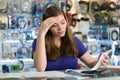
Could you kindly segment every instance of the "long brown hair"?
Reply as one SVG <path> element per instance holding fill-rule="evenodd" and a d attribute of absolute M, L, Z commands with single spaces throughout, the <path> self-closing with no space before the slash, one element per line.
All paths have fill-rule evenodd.
<path fill-rule="evenodd" d="M 72 31 L 70 29 L 67 18 L 65 14 L 62 9 L 56 6 L 52 6 L 48 8 L 47 8 L 44 14 L 43 15 L 43 19 L 41 20 L 44 20 L 50 17 L 55 17 L 59 15 L 63 15 L 67 23 L 66 31 L 65 36 L 61 38 L 61 44 L 60 48 L 56 47 L 53 41 L 52 34 L 49 29 L 49 31 L 48 31 L 45 37 L 45 44 L 46 48 L 47 58 L 49 60 L 55 60 L 61 56 L 65 56 L 76 57 L 78 53 L 78 51 L 76 47 L 76 45 L 74 41 Z"/>

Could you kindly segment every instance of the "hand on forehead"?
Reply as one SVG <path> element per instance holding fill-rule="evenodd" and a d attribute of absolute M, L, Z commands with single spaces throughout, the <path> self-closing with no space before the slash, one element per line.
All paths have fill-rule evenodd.
<path fill-rule="evenodd" d="M 57 16 L 54 18 L 56 23 L 60 23 L 63 19 L 64 21 L 64 16 L 62 15 L 58 15 L 60 16 Z"/>

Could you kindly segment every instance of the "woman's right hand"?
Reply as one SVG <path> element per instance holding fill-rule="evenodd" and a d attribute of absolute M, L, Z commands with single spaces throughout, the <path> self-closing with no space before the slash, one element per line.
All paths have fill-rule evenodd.
<path fill-rule="evenodd" d="M 47 20 L 42 21 L 39 31 L 39 34 L 43 35 L 44 36 L 45 36 L 51 26 L 55 23 L 56 23 L 55 17 L 51 17 L 49 18 L 45 19 Z"/>

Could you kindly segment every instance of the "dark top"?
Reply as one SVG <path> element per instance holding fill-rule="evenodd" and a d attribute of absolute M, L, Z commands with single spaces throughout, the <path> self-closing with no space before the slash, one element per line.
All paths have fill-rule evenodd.
<path fill-rule="evenodd" d="M 74 40 L 77 46 L 78 50 L 78 56 L 76 58 L 68 57 L 65 56 L 61 57 L 54 61 L 47 61 L 47 64 L 46 71 L 53 70 L 59 70 L 72 69 L 77 69 L 78 67 L 78 58 L 79 58 L 84 54 L 88 51 L 87 50 L 81 41 L 76 37 L 74 37 Z M 33 52 L 35 51 L 36 43 L 36 38 L 33 42 L 32 46 Z"/>

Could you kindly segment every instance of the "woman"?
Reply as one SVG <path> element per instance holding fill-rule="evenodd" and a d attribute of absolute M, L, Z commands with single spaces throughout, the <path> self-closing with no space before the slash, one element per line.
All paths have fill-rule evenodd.
<path fill-rule="evenodd" d="M 34 64 L 37 70 L 41 72 L 51 70 L 58 70 L 73 69 L 77 69 L 78 67 L 78 58 L 85 63 L 88 67 L 92 68 L 96 63 L 97 61 L 92 58 L 90 54 L 78 38 L 74 37 L 71 31 L 66 17 L 64 12 L 59 8 L 55 6 L 50 6 L 52 7 L 48 7 L 43 16 L 43 19 L 41 25 L 39 29 L 37 40 L 34 40 L 33 45 L 33 49 L 34 55 L 33 53 Z M 105 57 L 106 59 L 105 58 L 102 62 L 102 66 L 103 65 L 107 62 L 107 57 Z"/>

